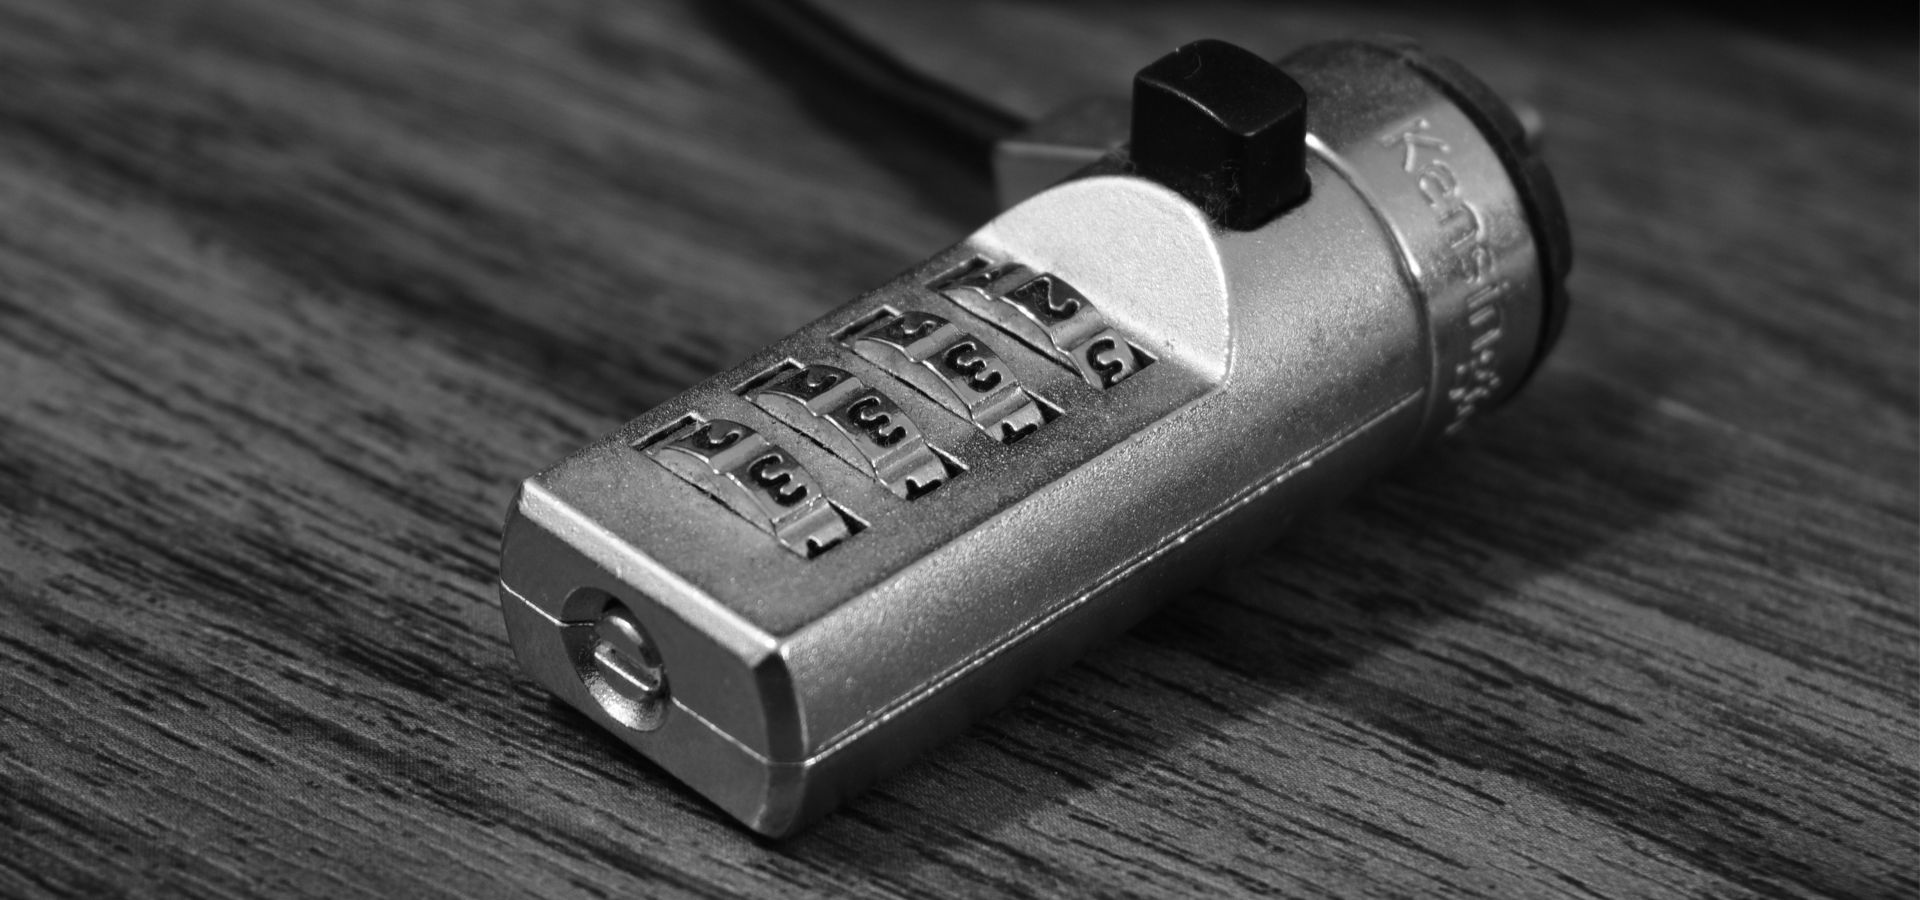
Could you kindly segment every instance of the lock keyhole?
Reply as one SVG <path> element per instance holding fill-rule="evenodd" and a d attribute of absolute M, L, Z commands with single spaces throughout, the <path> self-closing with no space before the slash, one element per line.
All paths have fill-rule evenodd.
<path fill-rule="evenodd" d="M 617 602 L 610 602 L 594 624 L 591 650 L 581 662 L 580 674 L 590 692 L 612 718 L 628 727 L 644 731 L 659 727 L 669 706 L 666 671 L 657 648 L 628 608 Z"/>

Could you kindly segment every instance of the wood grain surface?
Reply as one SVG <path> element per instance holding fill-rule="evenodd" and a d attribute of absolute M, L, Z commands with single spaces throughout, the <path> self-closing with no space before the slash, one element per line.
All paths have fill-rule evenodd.
<path fill-rule="evenodd" d="M 792 841 L 761 842 L 517 674 L 494 598 L 497 528 L 517 480 L 947 244 L 991 212 L 972 163 L 817 87 L 816 74 L 721 4 L 678 0 L 0 0 L 0 895 L 720 897 L 845 895 L 1910 896 L 1920 893 L 1916 460 L 1920 412 L 1916 40 L 1907 21 L 1744 21 L 1720 12 L 1319 3 L 835 3 L 835 8 L 927 69 L 1031 114 L 1081 94 L 1121 92 L 1136 67 L 1187 38 L 1218 35 L 1274 55 L 1314 39 L 1385 29 L 1415 35 L 1541 109 L 1577 239 L 1574 314 L 1557 355 L 1515 405 L 1139 627 Z"/>

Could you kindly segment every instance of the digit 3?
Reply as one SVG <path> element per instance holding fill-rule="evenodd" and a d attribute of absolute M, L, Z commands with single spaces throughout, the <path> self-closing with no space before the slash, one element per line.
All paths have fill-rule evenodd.
<path fill-rule="evenodd" d="M 878 396 L 869 394 L 854 403 L 848 410 L 849 418 L 871 436 L 875 443 L 881 446 L 889 446 L 902 440 L 907 434 L 905 427 L 894 424 L 892 414 L 879 409 L 881 401 Z"/>
<path fill-rule="evenodd" d="M 1115 339 L 1104 337 L 1090 343 L 1084 355 L 1088 365 L 1100 376 L 1101 388 L 1109 387 L 1128 376 L 1130 367 L 1124 353 Z"/>
<path fill-rule="evenodd" d="M 749 468 L 748 473 L 755 483 L 766 489 L 776 502 L 783 506 L 792 506 L 802 501 L 807 495 L 807 486 L 797 481 L 789 462 L 783 455 L 775 453 L 765 456 L 758 460 Z"/>
<path fill-rule="evenodd" d="M 955 344 L 944 356 L 944 362 L 950 371 L 966 379 L 969 387 L 978 392 L 984 393 L 998 386 L 1003 379 L 1000 373 L 989 368 L 988 362 L 980 352 L 979 345 L 970 339 Z"/>

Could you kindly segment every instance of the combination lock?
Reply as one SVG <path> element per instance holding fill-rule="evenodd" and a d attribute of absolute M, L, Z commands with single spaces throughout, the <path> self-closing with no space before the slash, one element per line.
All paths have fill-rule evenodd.
<path fill-rule="evenodd" d="M 1088 648 L 1272 539 L 1297 514 L 1328 503 L 1511 397 L 1552 344 L 1565 312 L 1570 243 L 1556 190 L 1511 110 L 1464 69 L 1394 39 L 1318 44 L 1275 64 L 1217 40 L 1188 45 L 1142 70 L 1135 82 L 1130 143 L 1002 214 L 965 240 L 524 482 L 504 526 L 501 601 L 518 661 L 534 679 L 759 833 L 788 834 Z"/>

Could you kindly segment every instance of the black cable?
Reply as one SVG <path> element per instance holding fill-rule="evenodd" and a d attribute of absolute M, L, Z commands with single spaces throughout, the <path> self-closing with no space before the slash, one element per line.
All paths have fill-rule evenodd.
<path fill-rule="evenodd" d="M 896 115 L 909 117 L 937 133 L 931 137 L 958 141 L 977 151 L 984 162 L 996 142 L 1022 130 L 1029 124 L 1024 117 L 931 77 L 905 63 L 809 0 L 738 0 L 736 5 L 758 18 L 799 50 L 832 69 L 848 87 L 892 108 Z"/>

